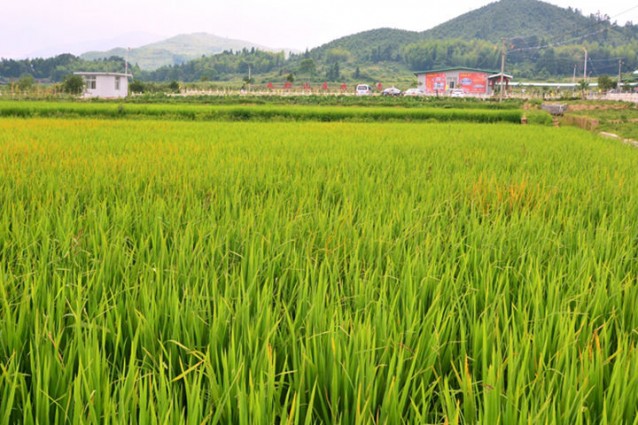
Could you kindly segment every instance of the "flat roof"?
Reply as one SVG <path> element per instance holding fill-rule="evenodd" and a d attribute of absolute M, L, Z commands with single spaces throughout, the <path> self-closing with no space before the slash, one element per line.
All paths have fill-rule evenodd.
<path fill-rule="evenodd" d="M 490 75 L 489 74 L 488 79 L 495 79 L 499 78 L 500 80 L 501 74 L 504 78 L 511 79 L 509 80 L 513 79 L 513 76 L 508 74 L 502 73 L 504 74 L 499 73 L 498 74 Z"/>
<path fill-rule="evenodd" d="M 528 87 L 537 87 L 560 88 L 575 88 L 580 85 L 576 83 L 556 83 L 534 82 L 515 82 L 517 83 L 512 82 L 509 86 Z M 597 83 L 589 84 L 589 87 L 597 86 Z"/>
<path fill-rule="evenodd" d="M 127 77 L 131 78 L 134 76 L 131 74 L 112 72 L 75 72 L 72 74 L 76 75 L 87 76 L 112 76 Z"/>
<path fill-rule="evenodd" d="M 453 71 L 468 71 L 485 73 L 490 74 L 495 74 L 499 71 L 491 70 L 487 70 L 468 67 L 448 67 L 446 68 L 441 68 L 424 71 L 418 71 L 413 74 L 415 75 L 424 74 L 437 73 Z"/>

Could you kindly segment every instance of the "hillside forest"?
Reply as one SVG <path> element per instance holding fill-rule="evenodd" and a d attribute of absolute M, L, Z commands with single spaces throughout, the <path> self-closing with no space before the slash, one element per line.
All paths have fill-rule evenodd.
<path fill-rule="evenodd" d="M 587 50 L 587 77 L 617 76 L 620 71 L 629 74 L 638 68 L 638 26 L 630 22 L 620 25 L 608 16 L 599 14 L 586 17 L 577 9 L 564 9 L 535 0 L 502 0 L 463 15 L 437 27 L 420 33 L 395 29 L 383 28 L 348 36 L 298 54 L 265 51 L 255 48 L 225 51 L 212 55 L 204 55 L 191 61 L 162 66 L 155 69 L 144 69 L 134 62 L 127 66 L 136 80 L 144 82 L 195 82 L 208 81 L 219 82 L 242 81 L 246 83 L 293 82 L 411 81 L 417 71 L 459 66 L 496 71 L 500 69 L 501 51 L 506 50 L 506 72 L 522 80 L 563 80 L 583 76 L 585 68 L 584 57 Z M 0 82 L 8 82 L 27 76 L 43 82 L 60 82 L 73 71 L 125 71 L 124 59 L 116 56 L 90 60 L 68 54 L 46 59 L 0 59 Z"/>

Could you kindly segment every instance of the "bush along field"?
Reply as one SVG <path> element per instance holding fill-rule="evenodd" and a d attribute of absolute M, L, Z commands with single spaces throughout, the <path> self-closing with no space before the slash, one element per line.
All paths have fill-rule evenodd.
<path fill-rule="evenodd" d="M 0 129 L 0 423 L 234 423 L 238 424 L 563 423 L 634 423 L 638 414 L 638 306 L 636 217 L 638 213 L 638 156 L 633 148 L 576 129 L 504 124 L 441 123 L 193 122 L 125 120 L 1 118 Z"/>

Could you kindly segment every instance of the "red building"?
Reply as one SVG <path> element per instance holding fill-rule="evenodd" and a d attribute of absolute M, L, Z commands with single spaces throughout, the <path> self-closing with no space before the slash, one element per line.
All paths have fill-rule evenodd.
<path fill-rule="evenodd" d="M 448 95 L 451 93 L 458 93 L 461 89 L 465 95 L 472 96 L 488 96 L 494 93 L 495 89 L 501 84 L 501 74 L 496 72 L 471 68 L 455 67 L 457 68 L 448 68 L 425 71 L 414 73 L 417 77 L 419 89 L 427 95 Z M 511 75 L 503 74 L 502 80 L 506 91 L 509 87 L 509 83 L 513 78 Z"/>

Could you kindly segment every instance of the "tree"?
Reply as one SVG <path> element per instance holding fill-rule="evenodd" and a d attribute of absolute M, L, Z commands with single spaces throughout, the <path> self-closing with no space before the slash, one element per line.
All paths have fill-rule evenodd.
<path fill-rule="evenodd" d="M 290 83 L 294 83 L 295 79 L 295 78 L 293 73 L 289 73 L 286 77 L 286 81 Z"/>
<path fill-rule="evenodd" d="M 85 85 L 84 78 L 78 75 L 71 75 L 66 76 L 62 84 L 62 88 L 64 92 L 70 94 L 74 95 L 78 95 L 82 93 L 84 89 Z"/>
<path fill-rule="evenodd" d="M 343 62 L 349 62 L 351 55 L 349 51 L 341 48 L 333 48 L 328 50 L 326 54 L 326 62 L 330 63 Z"/>
<path fill-rule="evenodd" d="M 578 86 L 581 91 L 581 96 L 584 100 L 586 97 L 586 90 L 588 89 L 589 85 L 589 83 L 588 82 L 584 80 L 580 80 L 578 84 Z"/>
<path fill-rule="evenodd" d="M 35 84 L 35 80 L 32 75 L 27 74 L 22 76 L 21 76 L 17 83 L 17 85 L 18 89 L 22 92 L 28 92 L 32 90 Z"/>
<path fill-rule="evenodd" d="M 175 93 L 179 93 L 180 89 L 179 83 L 178 82 L 173 80 L 169 83 L 168 87 L 171 91 Z"/>
<path fill-rule="evenodd" d="M 314 60 L 310 58 L 306 58 L 306 59 L 301 60 L 300 64 L 299 71 L 302 74 L 306 74 L 310 76 L 314 75 L 316 71 L 316 66 Z"/>
<path fill-rule="evenodd" d="M 616 88 L 617 84 L 616 82 L 612 80 L 609 76 L 605 75 L 603 75 L 598 77 L 598 87 L 601 91 L 606 92 L 612 89 Z"/>
<path fill-rule="evenodd" d="M 334 64 L 327 69 L 326 75 L 326 79 L 329 81 L 336 81 L 340 79 L 340 67 L 338 62 L 335 62 Z"/>
<path fill-rule="evenodd" d="M 138 80 L 134 80 L 130 83 L 129 88 L 132 93 L 144 93 L 145 89 L 145 85 L 141 82 Z"/>

